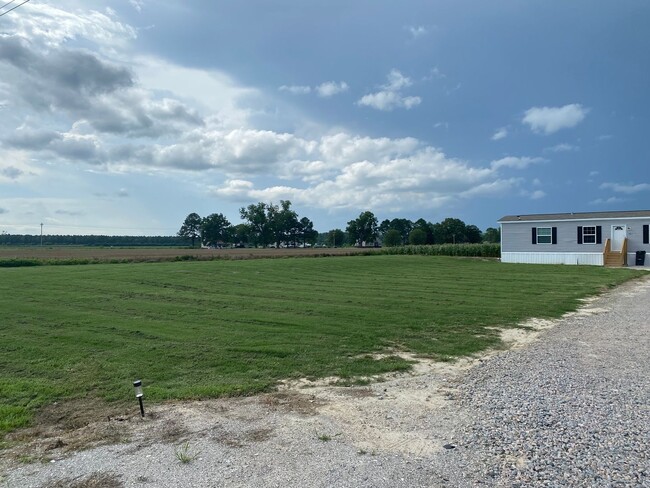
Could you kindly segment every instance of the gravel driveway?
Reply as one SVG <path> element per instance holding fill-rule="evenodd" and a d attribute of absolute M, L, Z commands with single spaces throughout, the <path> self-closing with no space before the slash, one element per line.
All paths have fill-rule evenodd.
<path fill-rule="evenodd" d="M 159 405 L 142 421 L 136 413 L 117 419 L 98 419 L 90 428 L 110 430 L 110 438 L 128 441 L 78 450 L 65 449 L 80 432 L 54 431 L 27 445 L 28 452 L 4 451 L 0 466 L 0 487 L 98 487 L 345 487 L 584 486 L 650 486 L 650 405 L 650 332 L 648 313 L 650 306 L 650 278 L 624 285 L 589 302 L 579 311 L 553 323 L 531 322 L 536 331 L 528 334 L 504 334 L 504 338 L 513 341 L 509 351 L 447 365 L 419 360 L 412 374 L 395 376 L 370 386 L 346 388 L 302 383 L 286 384 L 276 393 L 248 398 Z"/>

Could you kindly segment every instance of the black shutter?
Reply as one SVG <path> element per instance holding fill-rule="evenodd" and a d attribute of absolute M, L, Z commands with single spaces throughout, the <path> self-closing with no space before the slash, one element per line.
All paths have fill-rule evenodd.
<path fill-rule="evenodd" d="M 533 227 L 532 230 L 532 244 L 537 244 L 537 236 L 536 227 Z"/>
<path fill-rule="evenodd" d="M 596 226 L 596 244 L 601 244 L 602 242 L 602 227 L 600 226 Z"/>
<path fill-rule="evenodd" d="M 646 225 L 643 225 L 643 243 L 645 244 L 649 244 L 650 242 L 650 225 Z"/>
<path fill-rule="evenodd" d="M 557 244 L 557 227 L 552 227 L 552 244 Z"/>
<path fill-rule="evenodd" d="M 579 244 L 583 244 L 582 233 L 582 226 L 578 226 L 577 229 L 577 243 Z"/>

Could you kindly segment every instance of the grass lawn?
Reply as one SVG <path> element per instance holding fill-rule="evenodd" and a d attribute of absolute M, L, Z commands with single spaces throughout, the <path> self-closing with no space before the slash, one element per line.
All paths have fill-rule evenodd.
<path fill-rule="evenodd" d="M 368 256 L 293 259 L 58 266 L 0 269 L 0 434 L 28 423 L 37 407 L 59 400 L 89 396 L 110 401 L 132 401 L 132 380 L 142 378 L 147 400 L 200 398 L 253 393 L 267 389 L 283 378 L 338 376 L 346 379 L 409 368 L 409 363 L 395 356 L 375 361 L 368 353 L 407 350 L 443 360 L 477 352 L 500 343 L 496 332 L 487 327 L 509 326 L 530 317 L 556 317 L 578 306 L 578 299 L 638 275 L 634 270 L 542 265 L 510 265 L 486 260 L 415 256 Z"/>

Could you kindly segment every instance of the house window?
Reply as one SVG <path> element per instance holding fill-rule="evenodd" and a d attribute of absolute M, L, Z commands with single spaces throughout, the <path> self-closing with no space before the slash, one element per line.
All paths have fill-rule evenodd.
<path fill-rule="evenodd" d="M 550 244 L 552 241 L 552 228 L 550 227 L 538 227 L 537 230 L 537 243 L 540 244 Z"/>
<path fill-rule="evenodd" d="M 532 244 L 557 244 L 557 227 L 532 227 Z"/>
<path fill-rule="evenodd" d="M 596 242 L 596 227 L 594 226 L 584 226 L 583 229 L 583 243 L 588 244 L 595 244 Z"/>
<path fill-rule="evenodd" d="M 577 226 L 577 244 L 602 244 L 602 226 Z"/>

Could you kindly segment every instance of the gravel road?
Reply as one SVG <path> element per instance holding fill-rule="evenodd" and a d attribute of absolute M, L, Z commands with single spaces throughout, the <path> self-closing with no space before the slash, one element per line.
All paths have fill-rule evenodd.
<path fill-rule="evenodd" d="M 278 392 L 257 397 L 186 403 L 172 403 L 153 407 L 144 420 L 135 413 L 115 419 L 101 419 L 75 432 L 54 429 L 20 448 L 3 452 L 0 462 L 0 486 L 9 488 L 48 487 L 106 488 L 113 487 L 332 487 L 615 486 L 650 486 L 650 379 L 650 329 L 648 322 L 650 279 L 629 283 L 586 303 L 581 310 L 554 322 L 530 322 L 532 333 L 503 333 L 512 346 L 507 352 L 493 353 L 479 359 L 463 359 L 452 365 L 418 360 L 412 374 L 391 377 L 367 387 L 346 388 L 302 382 L 283 385 Z M 70 449 L 87 429 L 111 433 L 112 444 L 104 445 L 95 438 L 84 450 Z"/>

